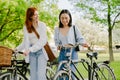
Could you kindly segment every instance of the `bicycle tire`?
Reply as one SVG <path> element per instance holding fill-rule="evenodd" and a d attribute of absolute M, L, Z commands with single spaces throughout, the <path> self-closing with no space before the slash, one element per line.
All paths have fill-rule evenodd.
<path fill-rule="evenodd" d="M 94 80 L 116 80 L 113 70 L 106 64 L 104 63 L 99 63 L 98 66 L 93 73 L 92 77 L 93 79 Z"/>
<path fill-rule="evenodd" d="M 67 71 L 61 70 L 59 71 L 58 71 L 54 77 L 54 79 L 52 80 L 60 80 L 60 79 L 64 80 L 68 80 L 69 79 L 69 75 Z"/>
<path fill-rule="evenodd" d="M 46 74 L 47 80 L 53 80 L 53 78 L 55 74 L 54 70 L 50 67 L 47 66 L 46 70 Z"/>
<path fill-rule="evenodd" d="M 6 73 L 2 73 L 0 76 L 0 80 L 14 80 L 13 76 L 12 78 L 12 73 L 10 72 L 4 72 Z M 22 76 L 23 75 L 18 74 L 17 75 L 17 80 L 25 80 L 27 79 Z"/>
<path fill-rule="evenodd" d="M 11 76 L 11 73 L 9 72 L 5 72 L 1 74 L 0 75 L 0 80 L 10 80 Z"/>
<path fill-rule="evenodd" d="M 27 71 L 24 76 L 28 79 L 27 80 L 31 79 L 30 78 L 30 69 L 27 69 Z"/>

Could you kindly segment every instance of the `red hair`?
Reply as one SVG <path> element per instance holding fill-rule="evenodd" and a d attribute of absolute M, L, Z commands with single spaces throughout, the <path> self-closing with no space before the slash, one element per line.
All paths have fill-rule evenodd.
<path fill-rule="evenodd" d="M 30 33 L 34 32 L 39 39 L 39 34 L 38 34 L 33 26 L 32 19 L 31 17 L 34 15 L 35 11 L 36 11 L 38 10 L 34 7 L 31 7 L 27 9 L 26 15 L 26 19 L 25 23 L 27 28 L 27 31 Z"/>

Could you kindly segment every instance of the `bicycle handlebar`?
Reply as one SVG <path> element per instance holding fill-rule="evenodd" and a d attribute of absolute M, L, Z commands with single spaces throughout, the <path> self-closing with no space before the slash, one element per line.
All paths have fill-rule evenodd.
<path fill-rule="evenodd" d="M 18 52 L 18 53 L 23 54 L 23 52 L 19 51 Z"/>
<path fill-rule="evenodd" d="M 93 48 L 92 50 L 91 47 L 87 47 L 87 48 L 90 52 L 86 54 L 87 57 L 91 59 L 94 57 L 96 59 L 97 59 L 98 53 L 97 52 L 93 52 Z M 66 46 L 62 46 L 60 47 L 72 48 L 73 48 L 80 45 L 81 44 L 74 44 L 76 45 L 69 44 Z M 66 55 L 69 56 L 70 56 L 70 54 Z"/>
<path fill-rule="evenodd" d="M 13 53 L 15 54 L 19 54 L 17 53 L 22 54 L 24 53 L 21 51 L 14 50 Z"/>

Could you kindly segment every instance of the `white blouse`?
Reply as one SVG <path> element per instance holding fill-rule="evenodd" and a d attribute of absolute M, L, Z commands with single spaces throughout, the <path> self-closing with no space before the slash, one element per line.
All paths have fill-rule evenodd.
<path fill-rule="evenodd" d="M 73 26 L 71 26 L 67 34 L 68 35 L 63 38 L 61 35 L 60 30 L 59 32 L 59 27 L 56 27 L 54 33 L 55 31 L 54 36 L 55 45 L 58 46 L 62 45 L 63 46 L 67 44 L 73 44 L 74 45 L 78 43 L 82 45 L 83 44 L 86 42 L 82 35 L 77 26 L 75 26 L 75 30 L 77 43 L 75 40 L 75 36 Z"/>
<path fill-rule="evenodd" d="M 46 30 L 47 32 L 45 23 L 41 22 L 38 22 L 38 28 L 37 26 L 36 30 L 38 33 L 40 37 L 39 40 L 37 37 L 35 33 L 34 32 L 30 33 L 29 34 L 25 25 L 23 29 L 24 31 L 23 30 L 24 34 L 24 38 L 22 42 L 16 49 L 21 51 L 22 50 L 30 50 L 30 52 L 35 52 L 41 49 L 43 49 L 43 51 L 47 59 L 49 58 L 46 56 L 46 52 L 44 48 L 45 43 L 46 45 L 47 39 L 47 35 Z"/>

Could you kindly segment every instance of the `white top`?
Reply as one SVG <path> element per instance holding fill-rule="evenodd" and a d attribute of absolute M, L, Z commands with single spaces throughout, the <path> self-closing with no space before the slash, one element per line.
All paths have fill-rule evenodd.
<path fill-rule="evenodd" d="M 25 25 L 23 29 L 24 31 L 23 30 L 24 34 L 24 38 L 22 42 L 16 49 L 21 51 L 24 50 L 30 50 L 30 52 L 35 52 L 41 49 L 42 49 L 44 54 L 45 54 L 46 59 L 48 60 L 48 57 L 46 52 L 44 48 L 44 44 L 45 45 L 47 41 L 47 37 L 46 30 L 47 32 L 45 23 L 41 22 L 38 22 L 38 28 L 37 26 L 36 30 L 38 33 L 40 37 L 39 40 L 37 37 L 35 33 L 34 32 L 30 33 L 29 34 Z"/>
<path fill-rule="evenodd" d="M 57 46 L 61 45 L 59 46 L 63 46 L 67 44 L 73 44 L 74 45 L 78 43 L 82 45 L 82 44 L 86 43 L 86 42 L 83 37 L 77 26 L 75 26 L 75 30 L 77 43 L 75 40 L 75 36 L 73 26 L 71 26 L 66 36 L 63 36 L 59 30 L 59 27 L 56 27 L 55 30 L 54 37 L 55 45 Z"/>

